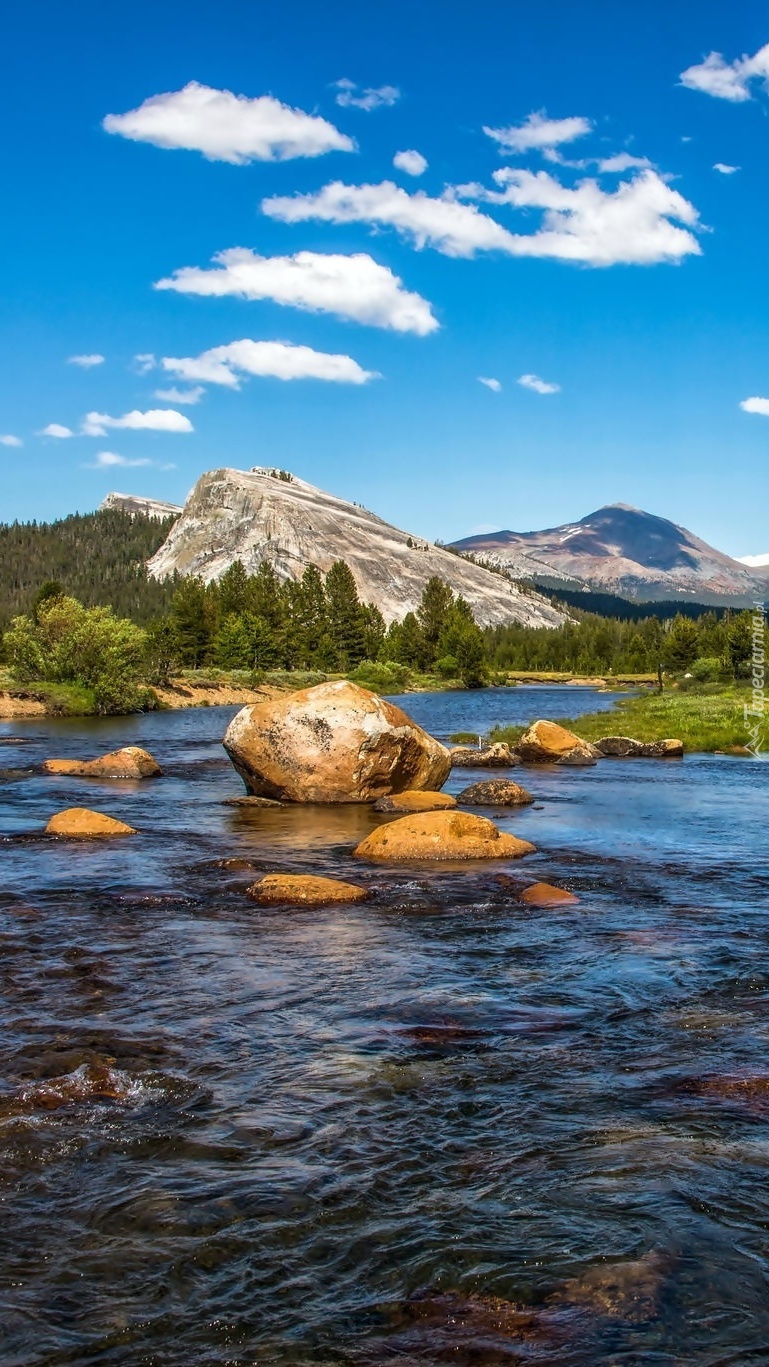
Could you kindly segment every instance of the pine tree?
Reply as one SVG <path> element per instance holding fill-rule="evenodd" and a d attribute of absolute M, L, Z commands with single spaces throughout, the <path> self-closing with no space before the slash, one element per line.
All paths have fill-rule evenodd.
<path fill-rule="evenodd" d="M 203 662 L 210 640 L 209 620 L 206 610 L 206 591 L 201 579 L 190 577 L 182 581 L 173 596 L 171 608 L 171 616 L 178 644 L 180 658 L 184 665 L 196 668 Z"/>
<path fill-rule="evenodd" d="M 419 662 L 422 668 L 427 670 L 431 669 L 438 657 L 440 636 L 446 624 L 449 611 L 454 603 L 454 595 L 449 586 L 437 576 L 432 576 L 425 585 L 416 615 L 419 626 L 420 636 Z"/>
<path fill-rule="evenodd" d="M 219 580 L 219 607 L 223 619 L 231 614 L 242 614 L 248 608 L 248 600 L 249 578 L 241 561 L 237 560 L 232 563 Z"/>
<path fill-rule="evenodd" d="M 325 584 L 328 618 L 328 632 L 334 647 L 337 669 L 344 672 L 364 658 L 365 650 L 361 606 L 354 578 L 347 564 L 340 560 L 333 564 L 327 574 Z"/>
<path fill-rule="evenodd" d="M 299 663 L 306 668 L 318 667 L 322 641 L 328 637 L 328 620 L 326 596 L 322 578 L 316 565 L 307 564 L 300 582 L 294 586 L 294 618 Z"/>

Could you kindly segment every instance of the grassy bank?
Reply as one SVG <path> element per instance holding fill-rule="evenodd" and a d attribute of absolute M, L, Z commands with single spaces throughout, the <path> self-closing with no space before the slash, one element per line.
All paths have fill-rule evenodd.
<path fill-rule="evenodd" d="M 751 696 L 748 686 L 737 684 L 713 684 L 687 689 L 670 688 L 662 693 L 647 693 L 622 699 L 610 712 L 592 713 L 565 720 L 561 723 L 587 741 L 595 741 L 610 734 L 624 734 L 644 742 L 668 738 L 681 739 L 688 751 L 709 752 L 746 746 L 748 738 L 742 709 Z M 514 743 L 522 733 L 522 727 L 499 727 L 492 732 L 491 739 Z"/>

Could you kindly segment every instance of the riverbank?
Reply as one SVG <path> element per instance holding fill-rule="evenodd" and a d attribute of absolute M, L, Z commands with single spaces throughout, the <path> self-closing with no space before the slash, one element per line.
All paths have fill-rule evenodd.
<path fill-rule="evenodd" d="M 750 703 L 751 694 L 748 685 L 734 683 L 727 685 L 702 685 L 696 688 L 669 688 L 662 692 L 637 694 L 618 700 L 609 722 L 605 713 L 595 712 L 576 716 L 563 722 L 584 740 L 595 741 L 608 734 L 624 734 L 646 743 L 672 737 L 682 740 L 687 751 L 704 753 L 725 752 L 748 753 L 745 748 L 749 738 L 744 718 L 744 706 Z M 490 740 L 514 743 L 521 733 L 521 727 L 495 727 L 490 734 Z"/>

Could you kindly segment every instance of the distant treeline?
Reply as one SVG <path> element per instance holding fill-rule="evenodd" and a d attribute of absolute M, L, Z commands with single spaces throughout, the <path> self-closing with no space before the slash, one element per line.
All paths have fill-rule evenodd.
<path fill-rule="evenodd" d="M 168 611 L 175 588 L 173 581 L 159 582 L 148 578 L 144 563 L 165 541 L 174 518 L 160 520 L 113 509 L 86 514 L 75 514 L 51 523 L 17 523 L 0 525 L 0 630 L 6 627 L 13 616 L 30 611 L 42 583 L 55 580 L 65 591 L 87 606 L 110 605 L 117 614 L 143 625 Z"/>
<path fill-rule="evenodd" d="M 535 588 L 552 601 L 580 611 L 623 620 L 639 621 L 652 616 L 664 621 L 680 616 L 696 619 L 711 612 L 720 618 L 734 609 L 686 601 L 667 600 L 640 602 L 605 593 L 540 587 L 528 582 L 530 588 Z"/>

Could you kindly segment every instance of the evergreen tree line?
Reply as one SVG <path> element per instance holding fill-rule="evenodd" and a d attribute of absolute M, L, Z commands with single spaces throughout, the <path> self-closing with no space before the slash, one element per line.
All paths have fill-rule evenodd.
<path fill-rule="evenodd" d="M 572 610 L 575 619 L 554 630 L 513 625 L 485 630 L 484 637 L 489 663 L 496 670 L 561 671 L 577 675 L 594 675 L 655 672 L 660 668 L 674 674 L 691 672 L 705 680 L 729 676 L 743 677 L 748 673 L 752 650 L 752 616 L 751 612 L 705 611 L 695 619 L 681 613 L 668 620 L 653 616 L 635 620 L 625 620 Z"/>

